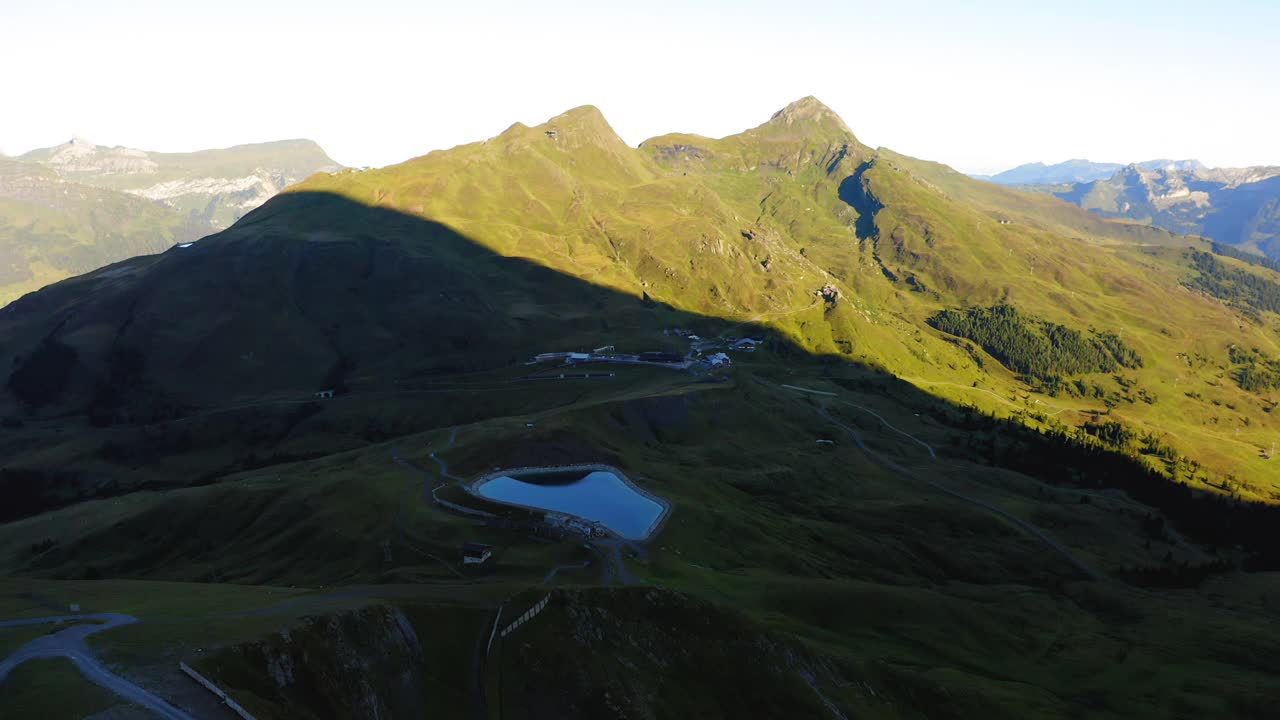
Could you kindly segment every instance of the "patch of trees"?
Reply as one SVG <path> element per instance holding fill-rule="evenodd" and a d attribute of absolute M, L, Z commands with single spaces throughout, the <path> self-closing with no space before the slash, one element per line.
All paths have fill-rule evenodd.
<path fill-rule="evenodd" d="M 1233 378 L 1242 389 L 1251 392 L 1263 392 L 1280 387 L 1280 359 L 1271 358 L 1257 348 L 1246 350 L 1234 345 L 1228 348 L 1228 357 L 1234 366 L 1231 374 Z"/>
<path fill-rule="evenodd" d="M 32 409 L 37 409 L 53 402 L 59 398 L 77 361 L 77 354 L 74 349 L 56 339 L 49 337 L 42 342 L 39 347 L 19 363 L 8 379 L 7 387 L 19 400 Z"/>
<path fill-rule="evenodd" d="M 1133 368 L 1141 367 L 1143 362 L 1138 353 L 1114 333 L 1082 332 L 1023 313 L 1011 305 L 1002 303 L 988 308 L 942 310 L 927 321 L 938 330 L 974 341 L 1009 369 L 1038 380 L 1051 387 L 1061 386 L 1061 376 L 1115 371 L 1122 367 Z"/>
<path fill-rule="evenodd" d="M 1233 258 L 1252 265 L 1264 267 L 1280 273 L 1280 263 L 1267 257 L 1240 250 L 1232 246 L 1216 242 L 1212 242 L 1212 252 L 1215 254 Z"/>
<path fill-rule="evenodd" d="M 1121 423 L 1112 421 L 1104 422 L 1087 422 L 1082 426 L 1085 432 L 1097 438 L 1103 443 L 1122 448 L 1126 447 L 1135 439 L 1136 434 Z"/>
<path fill-rule="evenodd" d="M 1185 283 L 1190 287 L 1204 292 L 1238 307 L 1246 307 L 1258 311 L 1268 311 L 1280 313 L 1280 282 L 1235 267 L 1231 267 L 1217 259 L 1212 253 L 1201 252 L 1192 249 L 1190 258 L 1199 276 Z"/>

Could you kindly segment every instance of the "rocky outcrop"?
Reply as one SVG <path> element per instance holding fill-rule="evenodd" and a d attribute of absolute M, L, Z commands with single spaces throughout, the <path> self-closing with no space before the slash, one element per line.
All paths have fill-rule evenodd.
<path fill-rule="evenodd" d="M 61 175 L 89 174 L 94 175 L 116 175 L 149 174 L 159 171 L 159 165 L 144 151 L 120 147 L 102 148 L 87 140 L 78 136 L 72 138 L 69 142 L 51 149 L 49 154 L 42 164 L 53 169 Z"/>
<path fill-rule="evenodd" d="M 433 716 L 425 691 L 423 651 L 414 628 L 400 609 L 376 606 L 343 613 L 308 618 L 299 626 L 283 630 L 260 641 L 225 648 L 201 663 L 199 669 L 214 677 L 258 717 L 323 718 L 392 718 Z"/>

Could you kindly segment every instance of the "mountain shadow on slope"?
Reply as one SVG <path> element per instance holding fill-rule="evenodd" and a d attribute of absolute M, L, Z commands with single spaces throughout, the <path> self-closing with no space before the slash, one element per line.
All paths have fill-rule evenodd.
<path fill-rule="evenodd" d="M 352 373 L 393 377 L 474 371 L 508 365 L 542 351 L 579 347 L 600 337 L 624 341 L 672 322 L 693 322 L 696 318 L 564 275 L 525 259 L 496 255 L 440 223 L 322 193 L 293 193 L 274 199 L 233 228 L 187 247 L 129 260 L 27 295 L 0 311 L 1 356 L 17 378 L 41 376 L 39 385 L 6 394 L 9 414 L 58 415 L 85 413 L 104 385 L 119 386 L 124 376 L 136 384 L 114 419 L 120 423 L 152 422 L 276 393 L 307 394 L 339 385 Z M 40 348 L 68 347 L 74 359 L 50 368 Z"/>
<path fill-rule="evenodd" d="M 723 318 L 698 315 L 549 269 L 523 258 L 500 256 L 444 224 L 326 193 L 300 192 L 277 197 L 231 229 L 185 248 L 131 260 L 48 287 L 0 310 L 0 363 L 12 368 L 0 411 L 75 430 L 80 446 L 105 448 L 48 466 L 47 435 L 10 428 L 0 436 L 6 459 L 0 489 L 20 503 L 8 505 L 4 519 L 14 519 L 88 498 L 213 481 L 238 470 L 303 459 L 280 451 L 280 442 L 326 409 L 310 400 L 315 391 L 355 384 L 354 393 L 397 391 L 413 381 L 516 365 L 538 352 L 590 348 L 608 344 L 636 350 L 680 349 L 663 336 L 663 328 L 679 326 L 710 336 L 736 326 Z M 996 430 L 1006 439 L 982 449 L 988 462 L 1050 481 L 1122 488 L 1215 543 L 1243 544 L 1271 566 L 1275 558 L 1273 509 L 1208 496 L 1174 484 L 1135 460 L 1063 434 L 1043 435 L 1012 422 L 983 420 L 970 409 L 952 405 L 884 372 L 838 356 L 816 356 L 763 326 L 737 330 L 768 338 L 768 351 L 788 362 L 854 374 L 857 388 L 881 393 L 955 428 Z M 245 459 L 202 468 L 195 476 L 155 479 L 149 486 L 138 479 L 150 467 L 230 446 L 240 447 Z M 351 440 L 360 444 L 504 412 L 501 399 L 406 424 Z M 249 420 L 260 401 L 278 402 L 283 409 L 270 423 Z M 59 362 L 43 362 L 52 351 Z"/>

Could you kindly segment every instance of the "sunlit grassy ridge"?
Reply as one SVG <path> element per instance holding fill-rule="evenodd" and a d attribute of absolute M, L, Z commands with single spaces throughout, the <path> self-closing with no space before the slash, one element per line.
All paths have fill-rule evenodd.
<path fill-rule="evenodd" d="M 499 253 L 519 256 L 638 296 L 647 295 L 681 309 L 733 318 L 759 318 L 813 351 L 840 354 L 882 366 L 956 399 L 1005 412 L 1018 408 L 1040 415 L 1051 405 L 1055 421 L 1077 426 L 1096 411 L 1160 436 L 1221 478 L 1231 474 L 1251 485 L 1242 489 L 1249 496 L 1268 497 L 1280 472 L 1261 456 L 1278 428 L 1269 409 L 1280 396 L 1247 392 L 1223 379 L 1230 344 L 1277 349 L 1277 317 L 1270 313 L 1248 318 L 1184 284 L 1196 275 L 1184 249 L 1206 245 L 1156 228 L 1105 219 L 1052 197 L 976 181 L 946 167 L 862 145 L 843 122 L 818 101 L 806 97 L 757 128 L 722 139 L 676 134 L 652 138 L 636 149 L 625 147 L 594 108 L 578 108 L 535 128 L 518 125 L 487 141 L 436 152 L 384 170 L 313 178 L 298 189 L 328 191 L 445 222 Z M 1135 386 L 1130 394 L 1107 373 L 1085 379 L 1123 397 L 1143 389 L 1156 403 L 1122 401 L 1116 408 L 1075 396 L 1022 400 L 1028 387 L 991 361 L 979 366 L 969 352 L 924 322 L 939 310 L 1000 302 L 1078 331 L 1116 333 L 1151 362 L 1123 373 Z M 834 307 L 820 301 L 817 292 L 829 283 L 842 293 Z M 1186 357 L 1203 358 L 1198 367 L 1187 366 Z"/>

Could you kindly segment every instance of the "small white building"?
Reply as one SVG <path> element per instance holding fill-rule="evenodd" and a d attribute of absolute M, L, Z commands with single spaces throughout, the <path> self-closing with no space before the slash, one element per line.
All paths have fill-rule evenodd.
<path fill-rule="evenodd" d="M 492 546 L 474 542 L 465 542 L 462 547 L 463 560 L 464 564 L 481 564 L 488 560 L 492 554 Z"/>
<path fill-rule="evenodd" d="M 728 355 L 722 352 L 717 352 L 706 357 L 706 362 L 713 368 L 727 367 L 731 365 L 732 360 Z"/>

